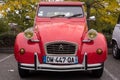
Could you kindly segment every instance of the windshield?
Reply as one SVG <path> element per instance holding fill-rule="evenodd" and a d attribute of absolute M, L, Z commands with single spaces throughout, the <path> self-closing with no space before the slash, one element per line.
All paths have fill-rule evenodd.
<path fill-rule="evenodd" d="M 82 7 L 78 6 L 40 6 L 38 12 L 38 16 L 41 17 L 51 17 L 49 18 L 56 17 L 83 17 L 84 15 Z M 78 16 L 78 14 L 79 14 L 79 15 Z"/>

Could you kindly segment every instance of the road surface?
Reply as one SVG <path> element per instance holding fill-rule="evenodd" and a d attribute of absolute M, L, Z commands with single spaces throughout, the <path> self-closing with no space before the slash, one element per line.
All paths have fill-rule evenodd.
<path fill-rule="evenodd" d="M 90 73 L 86 72 L 77 72 L 61 73 L 45 72 L 32 72 L 29 77 L 22 79 L 24 78 L 20 78 L 18 73 L 17 66 L 17 62 L 16 62 L 13 54 L 0 53 L 0 80 L 120 80 L 120 60 L 117 60 L 112 57 L 112 54 L 109 54 L 107 59 L 105 63 L 105 66 L 103 75 L 100 79 L 94 78 L 90 76 Z"/>

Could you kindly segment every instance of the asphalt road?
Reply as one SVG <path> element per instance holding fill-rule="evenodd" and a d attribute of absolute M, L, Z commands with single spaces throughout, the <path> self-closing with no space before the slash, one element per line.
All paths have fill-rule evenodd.
<path fill-rule="evenodd" d="M 105 63 L 105 66 L 103 76 L 99 79 L 91 77 L 89 72 L 76 72 L 64 73 L 60 73 L 44 72 L 32 72 L 29 77 L 22 79 L 19 76 L 17 68 L 17 62 L 16 62 L 13 54 L 0 53 L 0 80 L 116 80 L 120 80 L 120 60 L 116 60 L 111 56 L 113 55 L 109 54 L 107 59 Z"/>

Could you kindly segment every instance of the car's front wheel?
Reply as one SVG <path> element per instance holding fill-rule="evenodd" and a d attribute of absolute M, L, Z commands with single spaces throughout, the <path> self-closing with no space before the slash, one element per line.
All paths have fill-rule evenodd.
<path fill-rule="evenodd" d="M 21 78 L 24 78 L 28 76 L 29 74 L 29 70 L 21 69 L 19 63 L 18 66 L 18 71 Z"/>
<path fill-rule="evenodd" d="M 112 48 L 113 57 L 117 59 L 120 59 L 120 48 L 119 50 L 118 46 L 116 42 L 114 42 Z"/>
<path fill-rule="evenodd" d="M 92 70 L 92 76 L 96 78 L 100 78 L 102 76 L 104 68 L 104 64 L 103 64 L 101 69 Z"/>

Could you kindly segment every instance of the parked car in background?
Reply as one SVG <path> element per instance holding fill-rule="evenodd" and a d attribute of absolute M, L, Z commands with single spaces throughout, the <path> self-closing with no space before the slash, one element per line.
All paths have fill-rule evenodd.
<path fill-rule="evenodd" d="M 82 71 L 91 71 L 91 73 L 94 77 L 98 77 L 98 78 L 102 76 L 104 67 L 104 63 L 107 57 L 107 47 L 106 40 L 103 34 L 97 32 L 96 30 L 92 29 L 89 30 L 87 25 L 87 21 L 83 7 L 84 6 L 82 2 L 40 2 L 38 6 L 37 13 L 35 19 L 34 27 L 30 28 L 29 28 L 23 32 L 18 34 L 16 38 L 14 50 L 15 57 L 18 63 L 18 68 L 19 74 L 21 77 L 25 77 L 29 75 L 29 71 L 33 70 L 36 71 L 50 71 L 61 72 Z M 31 17 L 26 17 L 29 18 Z"/>
<path fill-rule="evenodd" d="M 112 49 L 113 57 L 117 59 L 120 59 L 120 17 L 119 15 L 117 23 L 114 28 L 112 36 Z"/>

